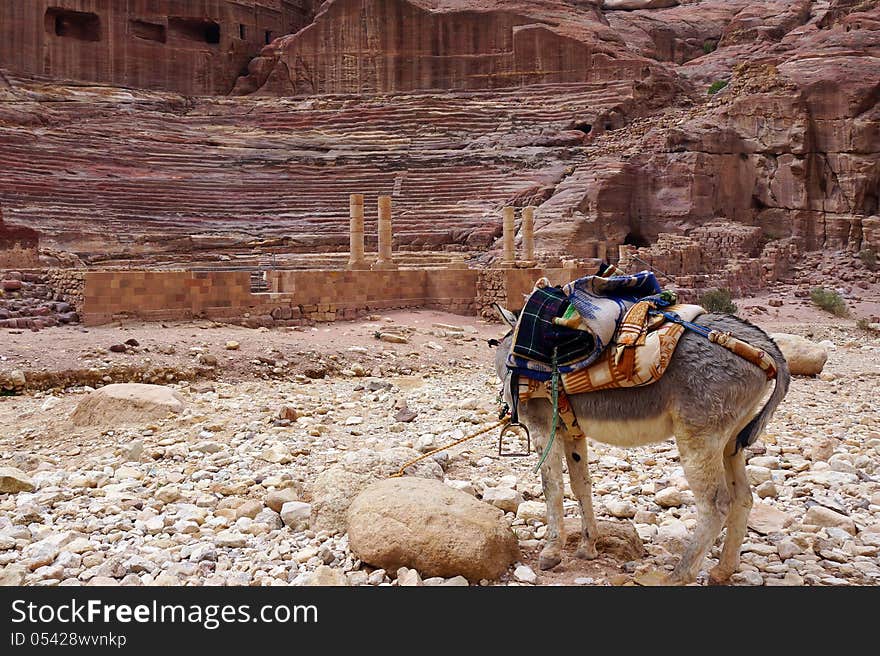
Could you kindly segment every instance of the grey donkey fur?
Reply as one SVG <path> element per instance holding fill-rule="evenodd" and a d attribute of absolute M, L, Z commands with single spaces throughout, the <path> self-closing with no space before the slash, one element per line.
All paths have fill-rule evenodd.
<path fill-rule="evenodd" d="M 746 474 L 743 444 L 753 444 L 788 391 L 790 380 L 788 365 L 778 347 L 764 331 L 742 319 L 730 315 L 703 314 L 696 323 L 727 333 L 765 350 L 775 361 L 779 372 L 771 396 L 763 403 L 773 381 L 768 382 L 762 369 L 692 331 L 684 332 L 664 376 L 658 382 L 644 387 L 592 392 L 569 397 L 581 428 L 590 439 L 618 446 L 638 446 L 675 437 L 683 470 L 696 500 L 698 523 L 676 567 L 665 581 L 670 584 L 685 584 L 695 580 L 706 553 L 726 525 L 727 533 L 718 565 L 710 571 L 710 583 L 724 583 L 737 569 L 753 498 Z M 561 429 L 540 471 L 548 516 L 547 541 L 538 561 L 541 569 L 550 569 L 560 563 L 564 536 L 562 461 L 566 459 L 573 493 L 578 499 L 582 517 L 582 530 L 577 556 L 595 559 L 597 531 L 592 505 L 591 481 L 587 465 L 587 440 L 571 440 Z M 552 411 L 549 400 L 538 398 L 520 404 L 520 420 L 528 427 L 541 453 L 549 439 Z M 495 369 L 505 385 L 505 401 L 511 403 L 506 362 L 512 339 L 509 334 L 498 346 Z M 502 312 L 502 318 L 510 324 L 510 312 Z"/>

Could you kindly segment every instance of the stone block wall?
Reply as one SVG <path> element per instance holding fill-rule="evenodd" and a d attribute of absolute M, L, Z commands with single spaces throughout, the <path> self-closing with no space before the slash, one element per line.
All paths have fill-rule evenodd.
<path fill-rule="evenodd" d="M 293 326 L 354 319 L 373 313 L 394 309 L 425 308 L 496 318 L 490 304 L 497 301 L 515 311 L 522 307 L 524 297 L 542 275 L 548 277 L 552 284 L 561 284 L 592 272 L 584 268 L 558 268 L 554 269 L 508 269 L 504 270 L 438 269 L 379 271 L 301 270 L 266 272 L 269 293 L 252 293 L 249 273 L 237 271 L 51 271 L 49 276 L 57 287 L 80 301 L 75 301 L 85 324 L 94 325 L 125 319 L 156 320 L 214 319 L 251 326 Z"/>

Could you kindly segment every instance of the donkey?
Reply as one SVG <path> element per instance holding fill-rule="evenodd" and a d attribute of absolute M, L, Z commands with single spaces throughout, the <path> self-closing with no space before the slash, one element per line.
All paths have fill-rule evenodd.
<path fill-rule="evenodd" d="M 772 339 L 758 327 L 735 316 L 712 313 L 701 315 L 696 321 L 710 329 L 726 332 L 765 351 L 775 360 L 778 371 L 772 393 L 764 404 L 771 385 L 762 369 L 692 331 L 684 332 L 663 378 L 648 386 L 569 395 L 570 401 L 581 428 L 590 439 L 621 447 L 639 446 L 675 437 L 684 473 L 694 495 L 698 512 L 697 525 L 680 559 L 664 583 L 682 585 L 695 581 L 705 555 L 726 524 L 727 532 L 719 562 L 710 572 L 710 584 L 725 583 L 737 569 L 753 496 L 746 474 L 744 449 L 759 437 L 790 386 L 790 373 L 784 357 Z M 593 509 L 586 439 L 571 440 L 561 428 L 541 469 L 542 487 L 547 506 L 548 524 L 545 546 L 540 553 L 539 567 L 545 571 L 559 565 L 564 544 L 562 459 L 566 459 L 573 493 L 578 500 L 583 522 L 576 556 L 586 559 L 596 558 L 597 527 Z M 544 450 L 551 431 L 552 407 L 546 398 L 534 398 L 520 404 L 520 418 L 533 435 L 540 453 Z M 509 334 L 499 343 L 495 364 L 498 375 L 503 382 L 506 403 L 512 403 L 506 364 L 513 334 Z M 513 328 L 517 315 L 498 306 L 504 321 Z"/>

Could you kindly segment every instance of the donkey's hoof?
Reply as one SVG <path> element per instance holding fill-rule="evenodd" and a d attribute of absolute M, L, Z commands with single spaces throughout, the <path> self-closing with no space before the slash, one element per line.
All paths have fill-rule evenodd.
<path fill-rule="evenodd" d="M 709 585 L 724 585 L 728 584 L 733 572 L 729 571 L 730 570 L 720 568 L 720 566 L 715 566 L 709 571 L 708 580 Z"/>
<path fill-rule="evenodd" d="M 581 543 L 575 552 L 575 556 L 580 559 L 591 560 L 598 558 L 598 552 L 594 543 Z"/>
<path fill-rule="evenodd" d="M 542 553 L 539 557 L 539 568 L 544 571 L 552 569 L 562 561 L 561 556 L 557 553 Z"/>

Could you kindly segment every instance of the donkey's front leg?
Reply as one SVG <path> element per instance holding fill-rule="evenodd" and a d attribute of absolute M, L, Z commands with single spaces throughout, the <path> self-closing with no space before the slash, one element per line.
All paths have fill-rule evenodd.
<path fill-rule="evenodd" d="M 565 440 L 565 451 L 572 491 L 578 500 L 581 513 L 581 536 L 576 556 L 585 559 L 595 559 L 598 554 L 596 546 L 598 531 L 592 503 L 591 477 L 589 471 L 587 453 L 588 447 L 586 438 Z"/>
<path fill-rule="evenodd" d="M 563 439 L 555 439 L 550 451 L 541 467 L 542 486 L 547 509 L 547 530 L 545 535 L 546 543 L 539 556 L 539 567 L 543 570 L 549 570 L 559 564 L 562 559 L 562 553 L 565 543 L 565 533 L 563 517 L 563 500 L 564 494 L 561 445 Z M 545 450 L 548 437 L 542 435 L 537 444 L 540 455 Z"/>

